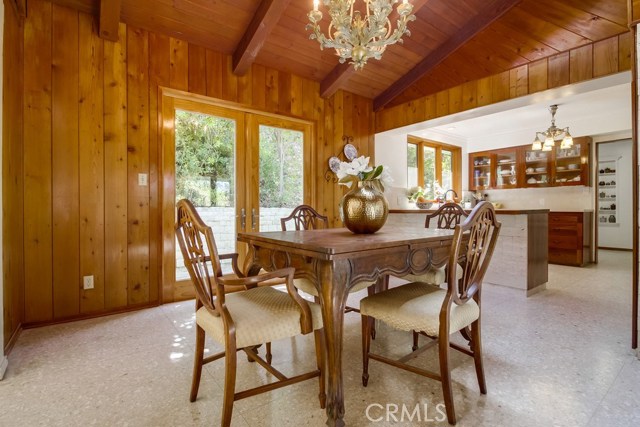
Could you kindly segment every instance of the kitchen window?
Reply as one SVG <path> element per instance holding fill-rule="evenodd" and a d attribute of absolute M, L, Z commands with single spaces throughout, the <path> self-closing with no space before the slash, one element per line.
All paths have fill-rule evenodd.
<path fill-rule="evenodd" d="M 408 183 L 408 187 L 419 186 L 425 188 L 427 198 L 435 199 L 434 188 L 434 182 L 438 181 L 444 190 L 453 189 L 461 196 L 461 148 L 454 146 L 424 139 L 413 137 L 409 137 L 407 149 L 407 162 L 408 168 L 407 173 Z"/>

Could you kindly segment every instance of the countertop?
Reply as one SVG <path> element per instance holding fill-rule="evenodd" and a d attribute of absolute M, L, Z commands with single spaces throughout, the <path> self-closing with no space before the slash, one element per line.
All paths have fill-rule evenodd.
<path fill-rule="evenodd" d="M 531 214 L 548 213 L 551 211 L 548 209 L 523 209 L 519 210 L 507 209 L 496 209 L 496 214 L 507 215 L 522 215 Z M 437 211 L 437 209 L 391 209 L 388 213 L 414 214 L 424 214 L 433 213 Z M 470 213 L 472 210 L 465 210 L 465 212 Z"/>

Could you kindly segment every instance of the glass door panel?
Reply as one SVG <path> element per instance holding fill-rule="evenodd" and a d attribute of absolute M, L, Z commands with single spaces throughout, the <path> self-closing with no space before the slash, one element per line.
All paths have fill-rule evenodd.
<path fill-rule="evenodd" d="M 549 178 L 550 174 L 549 165 L 550 164 L 551 152 L 527 150 L 525 150 L 525 181 L 524 185 L 527 187 L 535 187 L 548 186 L 550 182 Z"/>
<path fill-rule="evenodd" d="M 184 110 L 175 110 L 175 201 L 185 198 L 193 203 L 204 222 L 212 228 L 219 253 L 230 253 L 236 251 L 236 136 L 238 132 L 236 120 L 233 119 Z M 189 279 L 188 274 L 184 266 L 181 252 L 176 241 L 176 280 Z M 231 272 L 230 260 L 224 260 L 223 272 Z"/>
<path fill-rule="evenodd" d="M 295 207 L 304 203 L 304 135 L 302 131 L 264 125 L 259 125 L 259 213 L 259 231 L 276 231 L 281 230 L 280 218 L 288 216 Z"/>

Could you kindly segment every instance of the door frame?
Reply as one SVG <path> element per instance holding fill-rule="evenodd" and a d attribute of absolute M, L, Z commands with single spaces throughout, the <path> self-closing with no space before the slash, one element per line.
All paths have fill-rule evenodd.
<path fill-rule="evenodd" d="M 191 111 L 197 111 L 197 109 L 187 107 L 198 104 L 233 113 L 220 116 L 230 116 L 234 113 L 241 117 L 242 127 L 238 125 L 238 134 L 242 133 L 243 142 L 236 152 L 236 157 L 250 156 L 252 150 L 248 149 L 246 153 L 241 152 L 248 144 L 250 128 L 246 119 L 246 113 L 275 122 L 283 120 L 309 127 L 309 142 L 305 141 L 305 170 L 308 166 L 304 186 L 305 190 L 304 201 L 314 206 L 316 199 L 316 183 L 314 179 L 317 161 L 316 146 L 317 124 L 313 121 L 301 119 L 297 117 L 269 113 L 240 104 L 164 87 L 159 87 L 158 123 L 160 170 L 159 196 L 161 209 L 161 230 L 159 268 L 161 303 L 165 303 L 193 298 L 194 294 L 189 280 L 175 281 L 175 224 L 176 220 L 175 199 L 175 109 L 182 106 Z M 250 188 L 248 184 L 244 186 L 236 185 L 236 200 L 246 199 Z M 245 165 L 252 164 L 248 162 L 236 162 L 236 176 L 246 176 Z M 236 230 L 240 229 L 240 219 L 236 217 Z"/>

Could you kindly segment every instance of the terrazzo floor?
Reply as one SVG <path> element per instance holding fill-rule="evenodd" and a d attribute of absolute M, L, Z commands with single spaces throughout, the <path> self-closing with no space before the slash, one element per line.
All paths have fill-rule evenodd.
<path fill-rule="evenodd" d="M 528 298 L 510 289 L 485 285 L 483 297 L 483 337 L 488 394 L 480 396 L 472 360 L 453 351 L 453 391 L 459 426 L 590 426 L 640 426 L 640 362 L 630 347 L 631 253 L 601 251 L 599 265 L 581 268 L 550 265 L 548 290 Z M 23 331 L 9 358 L 9 366 L 4 380 L 0 382 L 0 426 L 219 426 L 223 380 L 223 360 L 205 366 L 197 402 L 188 402 L 194 344 L 193 303 L 189 301 L 130 313 Z M 437 407 L 442 401 L 440 383 L 372 361 L 368 388 L 361 387 L 360 319 L 357 314 L 346 314 L 345 329 L 344 375 L 347 426 L 446 425 Z M 313 380 L 236 402 L 233 426 L 324 426 L 325 414 L 317 405 L 317 382 Z M 291 375 L 313 369 L 314 357 L 312 335 L 274 343 L 274 365 Z M 380 327 L 373 349 L 393 356 L 410 351 L 411 335 Z M 238 389 L 250 387 L 271 379 L 261 368 L 239 357 Z M 437 370 L 437 353 L 434 348 L 423 354 L 412 363 Z M 350 297 L 349 305 L 356 305 L 361 294 Z M 211 352 L 220 348 L 209 342 Z"/>

